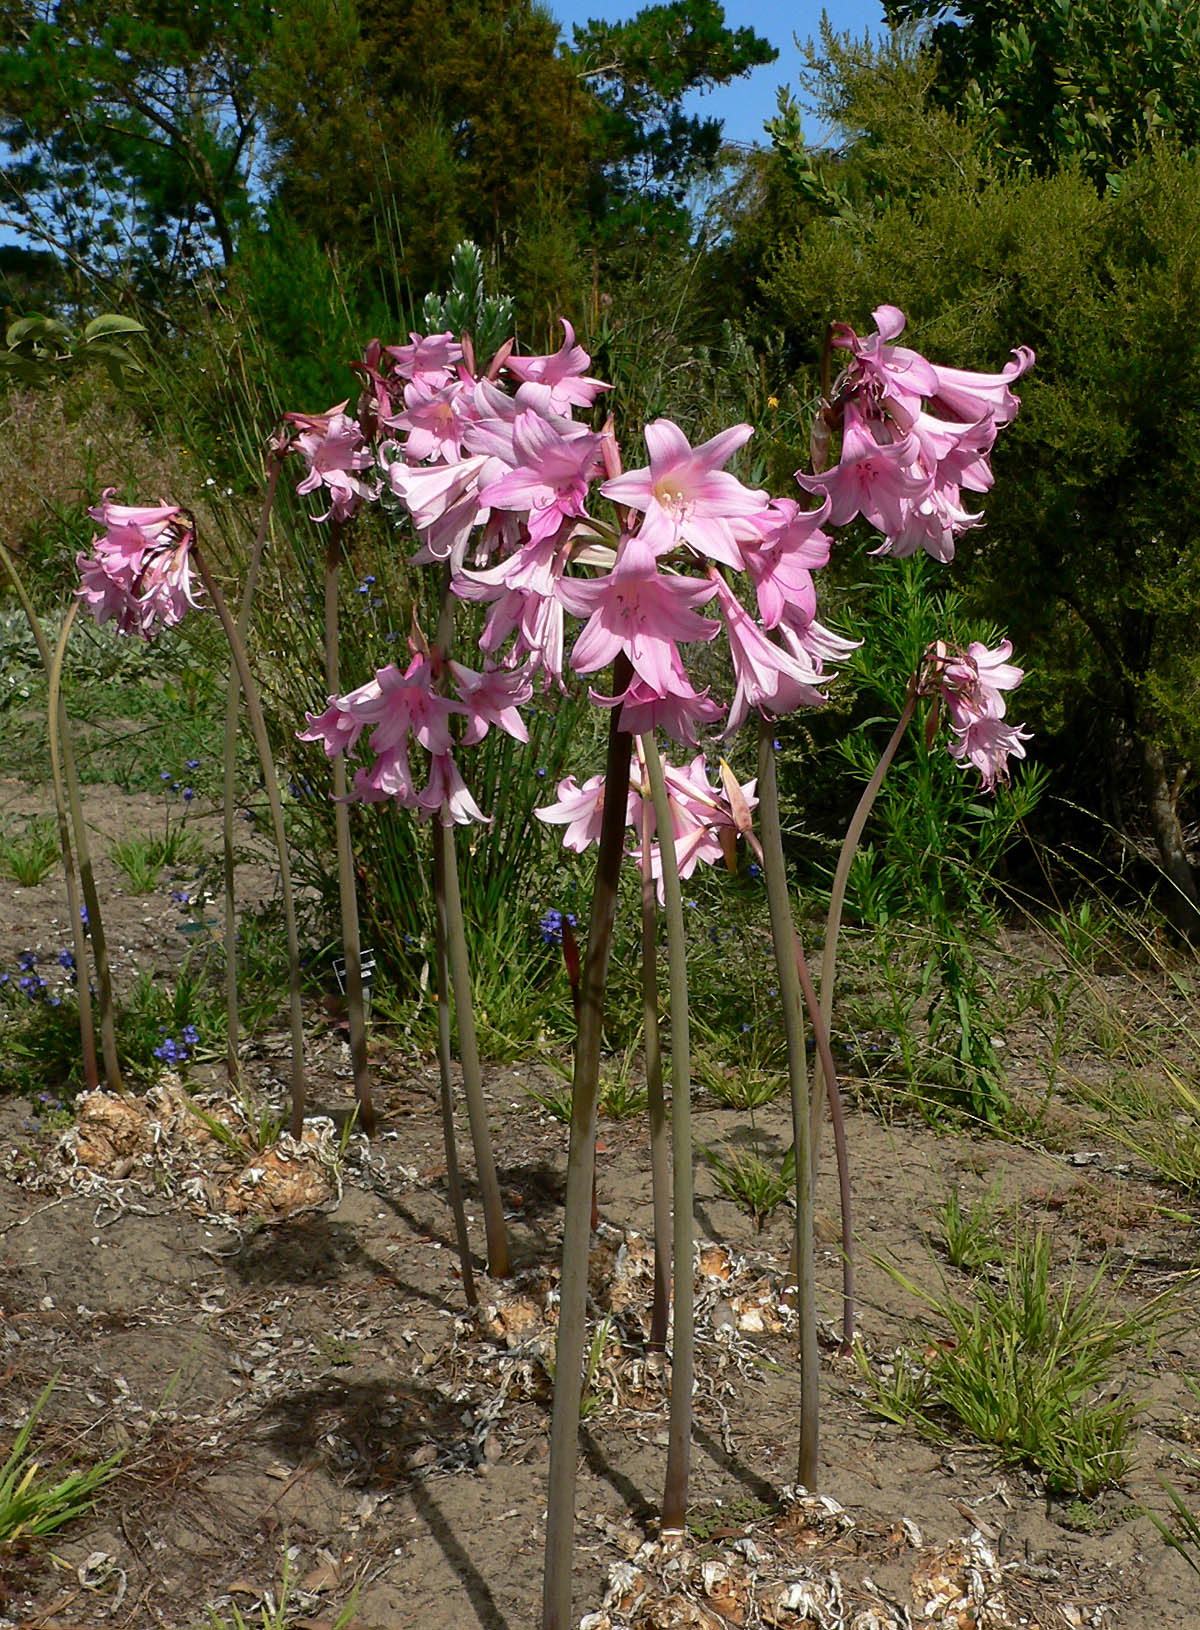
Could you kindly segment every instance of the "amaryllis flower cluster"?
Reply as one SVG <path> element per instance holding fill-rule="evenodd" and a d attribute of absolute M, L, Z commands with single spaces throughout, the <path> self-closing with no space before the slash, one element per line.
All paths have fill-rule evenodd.
<path fill-rule="evenodd" d="M 905 323 L 896 307 L 880 306 L 874 335 L 864 340 L 840 325 L 832 342 L 851 356 L 823 412 L 827 432 L 840 432 L 840 458 L 833 468 L 798 478 L 803 497 L 771 497 L 725 468 L 753 435 L 750 425 L 735 425 L 696 446 L 667 418 L 645 426 L 646 463 L 627 472 L 611 426 L 592 422 L 607 385 L 587 373 L 590 361 L 565 319 L 563 346 L 549 356 L 516 357 L 510 344 L 479 366 L 466 336 L 411 334 L 407 346 L 372 344 L 358 369 L 365 384 L 355 421 L 340 407 L 313 419 L 290 415 L 308 469 L 299 490 L 330 489 L 326 519 L 342 520 L 373 497 L 413 523 L 421 543 L 414 560 L 444 564 L 454 596 L 484 607 L 481 671 L 460 670 L 415 636 L 408 669 L 388 668 L 309 719 L 304 739 L 322 739 L 329 753 L 355 750 L 365 729 L 374 764 L 355 775 L 355 796 L 388 799 L 455 821 L 481 818 L 453 759 L 492 723 L 518 735 L 519 709 L 535 689 L 564 688 L 571 674 L 587 679 L 622 658 L 630 674 L 619 694 L 592 698 L 620 711 L 620 726 L 635 735 L 659 729 L 695 752 L 705 731 L 735 732 L 754 711 L 769 718 L 823 703 L 833 671 L 855 646 L 818 622 L 815 574 L 830 559 L 830 529 L 862 514 L 885 535 L 881 551 L 952 556 L 954 536 L 980 519 L 963 508 L 962 491 L 987 491 L 991 443 L 1018 408 L 1010 386 L 1033 362 L 1025 349 L 997 376 L 947 370 L 894 343 Z M 955 755 L 977 765 L 990 787 L 1025 737 L 1003 724 L 1003 711 L 980 705 L 968 724 L 965 680 L 958 691 Z M 689 652 L 719 640 L 733 675 L 728 703 L 693 683 Z M 564 819 L 568 845 L 582 841 L 603 788 L 593 781 L 560 789 L 559 809 L 578 796 L 579 812 Z M 704 859 L 714 852 L 711 820 L 691 842 Z"/>
<path fill-rule="evenodd" d="M 685 768 L 663 760 L 663 771 L 671 812 L 677 869 L 681 879 L 688 879 L 700 864 L 733 863 L 737 831 L 734 814 L 723 786 L 710 784 L 705 755 L 699 752 Z M 597 774 L 579 787 L 571 776 L 558 783 L 556 802 L 533 811 L 543 822 L 565 826 L 564 846 L 580 853 L 599 840 L 605 793 L 605 778 Z M 657 834 L 648 776 L 639 751 L 633 758 L 626 798 L 625 825 L 641 837 L 644 813 L 651 832 Z M 651 874 L 657 881 L 660 903 L 663 895 L 661 843 L 654 841 L 650 851 Z M 757 805 L 756 780 L 741 786 L 741 797 L 747 809 Z M 640 841 L 633 846 L 632 854 L 641 861 Z"/>
<path fill-rule="evenodd" d="M 917 352 L 894 343 L 905 327 L 905 315 L 894 306 L 880 305 L 873 314 L 877 332 L 863 340 L 849 326 L 835 323 L 831 344 L 852 358 L 835 384 L 822 416 L 824 429 L 841 429 L 841 456 L 835 468 L 798 478 L 802 486 L 829 499 L 831 525 L 842 525 L 860 515 L 885 536 L 876 552 L 907 556 L 922 549 L 941 562 L 952 560 L 958 534 L 981 523 L 981 516 L 966 510 L 961 492 L 985 493 L 994 482 L 988 459 L 997 432 L 1013 419 L 1020 403 L 1010 387 L 1034 364 L 1034 354 L 1028 347 L 1017 347 L 1012 361 L 998 374 L 979 374 L 933 365 Z"/>
<path fill-rule="evenodd" d="M 151 639 L 159 626 L 173 627 L 196 601 L 189 556 L 195 535 L 191 524 L 180 507 L 165 503 L 155 507 L 117 505 L 111 501 L 115 488 L 107 488 L 99 505 L 87 513 L 105 529 L 92 543 L 93 554 L 76 556 L 82 584 L 75 592 L 100 624 L 113 620 L 121 633 L 136 633 L 145 640 Z"/>
<path fill-rule="evenodd" d="M 926 652 L 921 679 L 921 690 L 938 696 L 946 708 L 954 738 L 948 748 L 952 757 L 979 770 L 986 790 L 992 790 L 998 781 L 1007 780 L 1009 758 L 1025 759 L 1024 742 L 1031 738 L 1022 726 L 1007 724 L 1005 692 L 1015 689 L 1024 678 L 1024 671 L 1010 662 L 1012 643 L 1005 639 L 993 651 L 981 642 L 971 642 L 965 650 L 951 651 L 940 641 Z"/>

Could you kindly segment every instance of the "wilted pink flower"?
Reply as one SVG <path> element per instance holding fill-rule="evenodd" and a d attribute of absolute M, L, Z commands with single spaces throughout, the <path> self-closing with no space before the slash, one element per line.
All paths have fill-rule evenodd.
<path fill-rule="evenodd" d="M 76 592 L 99 623 L 114 619 L 121 633 L 135 632 L 148 641 L 158 626 L 174 626 L 196 602 L 191 576 L 190 553 L 195 533 L 178 506 L 164 504 L 156 507 L 115 505 L 110 500 L 115 487 L 104 491 L 101 503 L 87 513 L 106 529 L 93 542 L 94 555 L 78 554 L 77 562 L 82 582 Z"/>
<path fill-rule="evenodd" d="M 650 467 L 627 472 L 605 482 L 600 491 L 613 502 L 645 514 L 641 535 L 657 554 L 665 554 L 682 541 L 710 559 L 740 571 L 744 565 L 730 522 L 754 516 L 766 508 L 769 496 L 764 491 L 748 489 L 722 466 L 753 435 L 752 427 L 744 424 L 729 428 L 693 450 L 682 431 L 670 420 L 660 419 L 647 424 L 644 434 L 650 457 Z"/>

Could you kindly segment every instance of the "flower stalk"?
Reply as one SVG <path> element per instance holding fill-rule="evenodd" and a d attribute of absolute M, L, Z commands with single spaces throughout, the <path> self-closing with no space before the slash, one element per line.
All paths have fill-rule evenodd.
<path fill-rule="evenodd" d="M 86 935 L 80 905 L 67 795 L 64 783 L 64 766 L 69 766 L 69 775 L 76 774 L 65 709 L 60 688 L 57 705 L 48 709 L 48 736 L 58 837 L 64 866 L 65 882 L 75 957 L 81 1052 L 85 1083 L 89 1091 L 98 1087 L 100 1078 L 96 1050 L 94 1020 L 87 969 Z M 29 624 L 49 681 L 53 658 L 44 631 L 15 564 L 6 548 L 0 544 L 0 556 Z"/>
<path fill-rule="evenodd" d="M 652 869 L 651 847 L 654 821 L 653 803 L 644 790 L 642 803 L 641 858 L 642 972 L 643 1028 L 651 1160 L 654 1245 L 654 1287 L 648 1344 L 649 1351 L 662 1352 L 666 1349 L 670 1304 L 670 1283 L 669 1264 L 672 1248 L 671 1170 L 670 1138 L 664 1097 L 662 1059 L 658 1012 L 657 949 L 657 901 Z"/>
<path fill-rule="evenodd" d="M 617 905 L 633 738 L 619 728 L 620 710 L 610 715 L 604 800 L 580 1005 L 580 1019 L 575 1058 L 564 1222 L 554 1394 L 552 1407 L 542 1630 L 569 1630 L 578 1442 L 586 1318 L 587 1276 L 604 1001 Z M 613 695 L 623 694 L 631 682 L 632 668 L 623 653 L 613 664 Z"/>
<path fill-rule="evenodd" d="M 369 1138 L 376 1131 L 367 1045 L 359 923 L 347 787 L 345 755 L 337 754 L 332 764 L 336 845 L 343 952 L 346 974 L 347 1010 L 351 1064 L 360 1126 Z M 326 556 L 324 604 L 326 682 L 330 695 L 340 691 L 339 654 L 339 570 L 342 552 L 342 524 L 334 520 L 330 525 Z"/>
<path fill-rule="evenodd" d="M 693 1159 L 690 1119 L 691 1076 L 686 939 L 672 813 L 660 754 L 652 734 L 638 738 L 652 792 L 664 891 L 670 998 L 672 1080 L 673 1273 L 674 1301 L 668 1451 L 661 1526 L 663 1536 L 681 1538 L 685 1528 L 691 1443 L 694 1348 Z"/>
<path fill-rule="evenodd" d="M 237 734 L 241 689 L 235 662 L 228 677 L 223 753 L 223 842 L 225 977 L 227 1032 L 226 1068 L 228 1079 L 235 1084 L 240 1080 L 239 1047 L 240 1029 L 236 941 L 237 921 L 234 850 Z M 249 563 L 237 620 L 237 631 L 244 645 L 248 638 L 255 594 L 281 467 L 280 457 L 273 452 L 268 461 L 267 486 Z"/>
<path fill-rule="evenodd" d="M 279 863 L 289 969 L 289 1006 L 291 1041 L 291 1112 L 290 1129 L 296 1139 L 302 1135 L 306 1095 L 300 957 L 291 874 L 279 786 L 257 685 L 250 668 L 245 645 L 197 541 L 191 547 L 191 556 L 225 632 L 245 700 L 270 809 L 273 835 Z"/>
<path fill-rule="evenodd" d="M 771 720 L 759 719 L 758 789 L 764 872 L 787 1046 L 795 1160 L 796 1211 L 794 1240 L 801 1381 L 801 1404 L 797 1480 L 806 1489 L 816 1492 L 818 1474 L 819 1352 L 817 1342 L 813 1237 L 813 1180 L 810 1125 L 811 1112 L 796 945 L 783 849 Z"/>

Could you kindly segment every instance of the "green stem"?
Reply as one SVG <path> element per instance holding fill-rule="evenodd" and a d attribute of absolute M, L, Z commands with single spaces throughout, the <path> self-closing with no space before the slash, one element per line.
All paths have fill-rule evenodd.
<path fill-rule="evenodd" d="M 362 975 L 360 932 L 350 824 L 345 755 L 338 752 L 333 761 L 335 827 L 343 953 L 345 968 L 350 1050 L 359 1124 L 368 1137 L 376 1131 L 367 1047 Z M 329 695 L 340 693 L 339 654 L 339 568 L 342 550 L 340 525 L 331 522 L 327 551 L 324 596 L 326 678 Z"/>
<path fill-rule="evenodd" d="M 580 1022 L 576 1047 L 563 1233 L 562 1262 L 550 1447 L 542 1630 L 569 1630 L 578 1440 L 586 1319 L 587 1279 L 595 1135 L 605 991 L 617 907 L 631 761 L 631 737 L 619 728 L 620 708 L 610 713 L 604 800 L 580 1006 Z M 631 683 L 632 669 L 623 653 L 613 663 L 612 694 L 622 694 Z"/>
<path fill-rule="evenodd" d="M 658 1014 L 657 953 L 657 902 L 651 862 L 651 845 L 654 825 L 653 805 L 643 790 L 641 850 L 642 973 L 643 1023 L 650 1137 L 654 1243 L 654 1288 L 648 1347 L 652 1351 L 665 1351 L 669 1316 L 669 1262 L 672 1248 L 671 1179 L 670 1143 L 663 1088 L 663 1076 Z"/>
<path fill-rule="evenodd" d="M 63 756 L 71 821 L 74 830 L 81 887 L 86 907 L 96 969 L 100 1014 L 101 1049 L 107 1086 L 114 1094 L 123 1090 L 123 1083 L 118 1060 L 112 980 L 98 892 L 96 888 L 82 805 L 82 797 L 69 736 L 64 732 L 62 739 Z M 48 679 L 48 712 L 56 721 L 65 720 L 65 706 L 61 693 L 61 680 L 67 642 L 79 603 L 76 599 L 67 614 L 51 662 Z"/>
<path fill-rule="evenodd" d="M 819 1353 L 817 1342 L 813 1248 L 813 1184 L 810 1142 L 810 1110 L 800 983 L 780 821 L 772 722 L 762 719 L 759 726 L 758 789 L 764 872 L 788 1053 L 796 1179 L 795 1253 L 801 1380 L 801 1409 L 797 1479 L 801 1485 L 814 1493 L 818 1485 Z"/>
<path fill-rule="evenodd" d="M 691 1442 L 694 1353 L 693 1161 L 690 1121 L 691 1076 L 686 940 L 672 816 L 662 763 L 653 734 L 639 738 L 652 792 L 665 900 L 670 1000 L 672 1089 L 673 1224 L 674 1304 L 668 1451 L 661 1526 L 663 1535 L 681 1535 L 685 1529 Z"/>
<path fill-rule="evenodd" d="M 883 781 L 915 712 L 918 694 L 916 676 L 910 681 L 904 707 L 891 737 L 856 807 L 844 838 L 835 872 L 827 916 L 822 961 L 820 996 L 820 1010 L 827 1033 L 831 1027 L 838 945 L 845 897 L 851 867 L 866 823 Z M 813 1096 L 811 1148 L 814 1170 L 819 1151 L 822 1096 L 818 1090 Z"/>
<path fill-rule="evenodd" d="M 444 875 L 444 901 L 451 976 L 461 1064 L 484 1219 L 489 1274 L 496 1278 L 506 1277 L 510 1271 L 507 1235 L 492 1147 L 475 1026 L 472 991 L 458 876 L 454 822 L 434 815 L 434 843 L 441 846 Z"/>
<path fill-rule="evenodd" d="M 445 810 L 434 814 L 434 842 L 440 849 L 443 872 L 443 897 L 447 943 L 462 1072 L 484 1220 L 489 1274 L 497 1278 L 507 1277 L 510 1271 L 507 1234 L 495 1165 L 478 1050 L 468 952 L 459 881 L 454 824 Z M 455 602 L 450 590 L 450 569 L 448 563 L 443 572 L 441 603 L 434 651 L 430 654 L 439 684 L 445 684 L 445 663 L 452 646 Z"/>
<path fill-rule="evenodd" d="M 449 937 L 446 904 L 444 847 L 435 831 L 433 849 L 433 877 L 435 908 L 435 952 L 437 965 L 438 1029 L 438 1053 L 441 1113 L 447 1172 L 448 1195 L 455 1226 L 465 1300 L 470 1307 L 478 1303 L 459 1168 L 453 1110 L 452 1048 L 451 1043 L 451 992 L 449 962 Z"/>
<path fill-rule="evenodd" d="M 232 653 L 250 721 L 271 815 L 273 835 L 278 857 L 289 966 L 289 1001 L 291 1040 L 291 1094 L 292 1110 L 290 1129 L 296 1139 L 302 1135 L 305 1103 L 304 1047 L 300 955 L 283 812 L 276 771 L 258 689 L 251 670 L 244 643 L 219 588 L 208 567 L 197 541 L 192 544 L 191 556 L 221 622 Z"/>
<path fill-rule="evenodd" d="M 238 1054 L 240 1032 L 236 936 L 237 926 L 234 849 L 234 830 L 236 779 L 236 756 L 240 687 L 235 664 L 231 670 L 227 686 L 223 763 L 223 853 L 225 912 L 225 983 L 227 1022 L 227 1050 L 226 1067 L 229 1080 L 236 1084 L 240 1077 Z M 272 455 L 269 461 L 266 493 L 253 546 L 237 620 L 237 630 L 244 644 L 248 637 L 258 577 L 281 468 L 280 457 Z"/>
<path fill-rule="evenodd" d="M 62 762 L 69 751 L 69 733 L 65 709 L 60 693 L 58 708 L 48 712 L 48 735 L 57 826 L 63 864 L 76 967 L 76 982 L 84 1079 L 89 1091 L 100 1086 L 88 972 L 87 941 L 81 915 L 67 798 L 64 785 Z M 52 655 L 39 619 L 9 552 L 0 544 L 0 556 L 28 621 L 48 679 L 52 661 Z"/>

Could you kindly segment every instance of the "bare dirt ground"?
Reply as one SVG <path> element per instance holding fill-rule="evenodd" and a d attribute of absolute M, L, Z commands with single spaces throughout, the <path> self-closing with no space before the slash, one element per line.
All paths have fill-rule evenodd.
<path fill-rule="evenodd" d="M 308 1148 L 239 1158 L 184 1110 L 172 1079 L 121 1116 L 101 1106 L 88 1134 L 33 1126 L 27 1102 L 0 1101 L 0 1457 L 50 1377 L 59 1377 L 40 1424 L 39 1457 L 48 1462 L 125 1454 L 94 1512 L 46 1544 L 0 1553 L 0 1626 L 197 1626 L 208 1605 L 253 1616 L 289 1566 L 296 1626 L 330 1626 L 355 1587 L 362 1630 L 524 1630 L 538 1622 L 565 1132 L 525 1092 L 552 1083 L 540 1064 L 488 1070 L 488 1092 L 517 1273 L 503 1285 L 480 1275 L 480 1308 L 465 1307 L 446 1201 L 435 1070 L 378 1047 L 380 1136 L 352 1137 L 339 1163 L 334 1128 L 314 1122 Z M 1130 1479 L 1090 1509 L 1048 1501 L 1036 1476 L 1005 1470 L 959 1437 L 937 1446 L 869 1414 L 858 1368 L 836 1348 L 841 1279 L 831 1173 L 822 1177 L 818 1290 L 824 1332 L 821 1503 L 793 1491 L 799 1393 L 786 1284 L 790 1218 L 780 1210 L 761 1234 L 697 1167 L 698 1372 L 689 1544 L 679 1555 L 650 1548 L 666 1456 L 666 1370 L 646 1349 L 650 1163 L 640 1123 L 602 1124 L 593 1297 L 608 1326 L 581 1435 L 576 1610 L 595 1626 L 873 1625 L 1192 1627 L 1200 1622 L 1200 1579 L 1137 1509 L 1169 1510 L 1159 1474 L 1197 1505 L 1185 1460 L 1200 1431 L 1185 1377 L 1200 1375 L 1195 1225 L 1123 1150 L 1073 1138 L 1067 1109 L 1054 1116 L 1053 1147 L 1030 1148 L 850 1111 L 848 1131 L 857 1201 L 859 1324 L 866 1353 L 884 1363 L 922 1310 L 882 1264 L 930 1287 L 966 1285 L 929 1247 L 934 1211 L 957 1183 L 967 1202 L 1002 1176 L 1007 1225 L 1042 1224 L 1088 1277 L 1102 1261 L 1122 1306 L 1174 1291 L 1180 1311 L 1151 1350 L 1135 1356 L 1123 1384 L 1145 1402 Z M 115 896 L 109 933 L 124 963 L 168 973 L 181 954 L 171 906 Z M 0 957 L 65 944 L 60 889 L 7 890 L 0 917 Z M 314 1010 L 308 1051 L 313 1115 L 343 1122 L 353 1099 L 343 1035 Z M 248 1050 L 247 1077 L 259 1101 L 282 1104 L 288 1072 L 283 1037 L 268 1035 Z M 735 1138 L 745 1119 L 697 1093 L 696 1139 L 717 1145 Z M 778 1158 L 788 1140 L 782 1109 L 758 1112 L 763 1149 Z M 116 828 L 145 812 L 110 793 L 103 819 Z M 220 1089 L 216 1074 L 195 1069 L 189 1087 Z"/>

